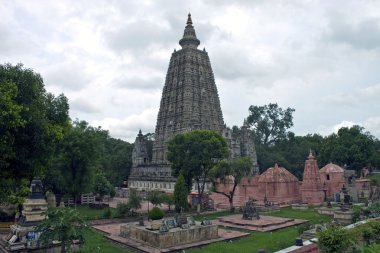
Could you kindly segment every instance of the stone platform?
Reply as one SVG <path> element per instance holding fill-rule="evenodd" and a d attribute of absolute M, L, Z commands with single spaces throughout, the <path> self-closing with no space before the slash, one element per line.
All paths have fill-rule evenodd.
<path fill-rule="evenodd" d="M 231 215 L 233 216 L 222 217 L 215 221 L 214 224 L 235 228 L 244 229 L 252 231 L 256 231 L 263 232 L 272 231 L 287 227 L 298 225 L 307 222 L 307 220 L 295 219 L 291 218 L 287 218 L 268 216 L 260 216 L 260 219 L 244 220 L 241 215 Z"/>
<path fill-rule="evenodd" d="M 128 223 L 115 224 L 97 225 L 92 227 L 105 234 L 105 237 L 113 241 L 124 245 L 130 248 L 135 249 L 141 252 L 153 253 L 176 252 L 181 251 L 185 249 L 198 247 L 221 241 L 238 239 L 244 237 L 248 236 L 251 234 L 242 232 L 223 229 L 218 229 L 217 233 L 218 237 L 216 238 L 192 243 L 184 244 L 176 246 L 164 248 L 159 249 L 148 245 L 142 241 L 138 241 L 127 238 L 120 236 L 120 230 L 122 226 L 128 225 Z"/>

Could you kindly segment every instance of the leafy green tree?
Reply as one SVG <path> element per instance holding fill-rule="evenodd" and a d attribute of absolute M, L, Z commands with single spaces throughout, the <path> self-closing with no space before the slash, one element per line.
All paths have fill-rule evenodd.
<path fill-rule="evenodd" d="M 4 196 L 3 194 L 3 201 L 9 201 L 6 196 L 10 196 L 12 192 L 15 192 L 23 179 L 30 180 L 36 176 L 43 178 L 53 155 L 55 144 L 61 140 L 65 132 L 70 126 L 70 120 L 68 114 L 69 105 L 66 97 L 62 95 L 55 97 L 51 94 L 46 92 L 44 88 L 44 84 L 41 76 L 30 69 L 25 69 L 22 64 L 14 65 L 6 64 L 0 66 L 0 135 L 0 175 L 2 188 L 9 186 L 4 192 L 8 193 Z"/>
<path fill-rule="evenodd" d="M 182 174 L 182 172 L 177 178 L 174 189 L 174 195 L 173 193 L 174 199 L 174 203 L 176 212 L 179 213 L 180 213 L 181 209 L 187 210 L 188 208 L 188 196 L 189 192 L 187 187 L 186 186 L 184 178 Z"/>
<path fill-rule="evenodd" d="M 295 110 L 291 108 L 288 108 L 284 110 L 275 103 L 271 103 L 263 106 L 249 106 L 249 115 L 247 118 L 247 123 L 254 129 L 256 140 L 265 146 L 273 145 L 278 140 L 286 139 L 287 135 L 287 129 L 293 126 L 293 115 L 292 115 Z"/>
<path fill-rule="evenodd" d="M 236 188 L 243 178 L 243 177 L 251 175 L 252 171 L 252 162 L 251 158 L 247 157 L 240 157 L 238 158 L 230 159 L 226 159 L 219 161 L 213 169 L 213 178 L 214 187 L 214 191 L 225 196 L 229 199 L 230 207 L 230 211 L 233 212 L 234 210 L 233 201 Z M 216 183 L 220 180 L 224 184 L 226 184 L 232 181 L 233 182 L 232 187 L 228 193 L 223 192 L 225 191 L 219 191 L 216 187 Z M 215 179 L 220 179 L 216 181 Z"/>
<path fill-rule="evenodd" d="M 36 229 L 37 231 L 42 232 L 39 239 L 47 245 L 53 240 L 57 240 L 61 242 L 61 253 L 65 253 L 69 250 L 73 240 L 79 240 L 84 242 L 83 237 L 83 232 L 86 226 L 85 222 L 78 212 L 74 209 L 68 208 L 55 208 L 47 210 L 47 218 L 38 225 Z"/>
<path fill-rule="evenodd" d="M 182 169 L 184 174 L 184 176 L 189 190 L 192 184 L 192 180 L 195 181 L 198 194 L 198 212 L 200 212 L 201 201 L 204 191 L 205 185 L 211 171 L 217 160 L 225 158 L 228 156 L 228 148 L 225 140 L 219 132 L 207 130 L 197 130 L 178 134 L 168 142 L 168 159 L 171 163 L 173 173 L 176 177 Z"/>
<path fill-rule="evenodd" d="M 148 133 L 144 135 L 146 145 L 148 154 L 148 158 L 150 162 L 152 160 L 153 148 L 153 143 L 155 138 L 155 134 L 153 133 Z"/>
<path fill-rule="evenodd" d="M 135 190 L 131 190 L 129 194 L 128 200 L 127 204 L 131 210 L 136 212 L 137 210 L 137 209 L 141 208 L 141 203 L 142 199 L 141 198 Z"/>
<path fill-rule="evenodd" d="M 131 159 L 132 155 L 133 145 L 123 140 L 117 139 L 111 137 L 107 137 L 103 143 L 103 154 L 101 160 L 101 170 L 112 185 L 116 186 L 122 185 L 123 181 L 127 179 L 129 175 L 132 164 L 132 160 Z"/>
<path fill-rule="evenodd" d="M 52 165 L 58 169 L 62 176 L 63 190 L 68 193 L 77 201 L 81 194 L 91 192 L 93 189 L 94 178 L 96 169 L 99 163 L 101 148 L 101 143 L 97 134 L 98 129 L 88 126 L 88 122 L 82 121 L 80 122 L 76 121 L 70 131 L 65 136 L 63 140 L 58 144 L 57 151 L 57 156 Z"/>
<path fill-rule="evenodd" d="M 356 170 L 358 174 L 363 167 L 372 168 L 379 167 L 380 155 L 377 149 L 377 140 L 368 132 L 364 132 L 364 128 L 356 125 L 350 128 L 344 127 L 338 130 L 338 133 L 329 135 L 324 141 L 320 151 L 320 154 L 317 158 L 324 164 L 331 162 L 338 164 L 342 166 L 345 165 L 347 169 Z"/>
<path fill-rule="evenodd" d="M 94 193 L 99 195 L 101 200 L 102 198 L 103 200 L 104 195 L 110 195 L 111 197 L 114 196 L 115 191 L 114 188 L 107 179 L 102 173 L 97 173 L 95 177 L 94 184 Z"/>
<path fill-rule="evenodd" d="M 149 192 L 148 195 L 147 200 L 153 204 L 155 206 L 159 205 L 160 207 L 163 202 L 163 194 L 160 192 L 156 190 Z"/>
<path fill-rule="evenodd" d="M 175 204 L 174 195 L 164 194 L 163 193 L 162 200 L 164 204 L 168 205 L 168 210 L 171 211 L 171 206 Z"/>
<path fill-rule="evenodd" d="M 320 231 L 317 235 L 318 241 L 318 246 L 321 251 L 325 253 L 343 253 L 347 252 L 349 247 L 353 244 L 353 240 L 352 236 L 348 230 L 340 226 L 333 226 L 331 227 L 330 227 L 325 230 Z"/>

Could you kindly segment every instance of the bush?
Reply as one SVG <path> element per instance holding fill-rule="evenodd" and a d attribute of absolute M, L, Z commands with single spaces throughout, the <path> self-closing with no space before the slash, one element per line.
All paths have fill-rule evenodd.
<path fill-rule="evenodd" d="M 117 212 L 117 216 L 120 217 L 125 217 L 130 211 L 130 206 L 128 204 L 122 203 L 118 203 L 116 208 Z"/>
<path fill-rule="evenodd" d="M 112 209 L 108 208 L 106 209 L 105 209 L 102 216 L 104 217 L 102 218 L 111 218 L 112 214 L 111 210 Z"/>
<path fill-rule="evenodd" d="M 153 207 L 153 209 L 149 212 L 148 217 L 153 220 L 158 220 L 163 218 L 164 214 L 164 213 L 161 209 L 157 207 Z"/>
<path fill-rule="evenodd" d="M 317 233 L 318 241 L 318 245 L 321 252 L 328 253 L 345 253 L 350 246 L 355 243 L 355 241 L 352 234 L 346 229 L 342 227 L 338 226 L 333 226 L 329 228 L 328 228 Z"/>

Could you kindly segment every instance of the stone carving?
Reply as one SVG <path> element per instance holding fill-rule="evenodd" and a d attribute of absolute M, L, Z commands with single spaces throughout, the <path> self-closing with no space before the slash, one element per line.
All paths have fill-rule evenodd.
<path fill-rule="evenodd" d="M 168 219 L 165 219 L 163 222 L 163 224 L 167 226 L 168 229 L 174 228 L 178 226 L 176 220 L 172 218 Z"/>
<path fill-rule="evenodd" d="M 249 199 L 246 203 L 244 208 L 243 211 L 243 216 L 242 218 L 246 220 L 252 220 L 253 218 L 258 219 L 260 219 L 258 211 L 256 208 L 255 203 L 253 199 Z"/>
<path fill-rule="evenodd" d="M 212 221 L 210 220 L 203 220 L 201 223 L 201 225 L 205 226 L 212 225 Z"/>
<path fill-rule="evenodd" d="M 164 224 L 162 224 L 159 229 L 160 234 L 161 233 L 164 233 L 169 231 L 169 228 Z"/>

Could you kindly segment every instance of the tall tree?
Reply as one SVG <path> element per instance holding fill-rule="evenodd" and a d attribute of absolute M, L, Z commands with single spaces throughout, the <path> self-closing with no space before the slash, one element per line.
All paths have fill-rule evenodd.
<path fill-rule="evenodd" d="M 174 199 L 174 203 L 176 212 L 179 213 L 181 212 L 181 209 L 187 210 L 189 205 L 188 204 L 188 197 L 189 191 L 187 187 L 186 186 L 184 177 L 181 172 L 177 178 L 174 189 L 174 195 L 173 193 Z"/>
<path fill-rule="evenodd" d="M 70 131 L 66 135 L 62 141 L 58 146 L 57 151 L 57 156 L 52 165 L 54 167 L 56 167 L 62 176 L 62 182 L 64 191 L 70 194 L 76 201 L 82 193 L 91 192 L 93 188 L 93 182 L 96 170 L 99 165 L 99 161 L 102 149 L 99 134 L 99 129 L 88 126 L 88 123 L 84 121 L 76 121 Z"/>
<path fill-rule="evenodd" d="M 355 170 L 359 173 L 362 168 L 365 167 L 372 168 L 379 167 L 380 155 L 377 149 L 377 139 L 372 136 L 369 132 L 365 132 L 363 127 L 356 125 L 349 128 L 345 127 L 340 128 L 337 134 L 332 134 L 326 137 L 321 148 L 320 155 L 317 157 L 325 164 L 331 162 L 337 163 L 342 166 L 345 165 L 348 169 Z"/>
<path fill-rule="evenodd" d="M 182 169 L 183 170 L 185 179 L 187 185 L 191 190 L 192 180 L 195 181 L 198 194 L 198 212 L 200 212 L 200 207 L 205 185 L 211 170 L 218 159 L 219 160 L 228 157 L 228 148 L 225 140 L 219 132 L 207 130 L 194 130 L 194 131 L 178 134 L 168 142 L 168 159 L 171 163 L 173 173 L 176 177 Z"/>
<path fill-rule="evenodd" d="M 276 141 L 284 139 L 287 137 L 287 129 L 293 126 L 293 115 L 292 115 L 295 110 L 291 108 L 288 108 L 284 110 L 275 103 L 271 103 L 263 106 L 249 106 L 249 115 L 247 118 L 247 123 L 254 129 L 256 140 L 265 146 L 273 145 Z"/>
<path fill-rule="evenodd" d="M 0 85 L 1 93 L 0 105 L 1 109 L 0 118 L 0 177 L 2 181 L 8 181 L 4 185 L 8 185 L 11 189 L 7 188 L 11 192 L 17 191 L 17 187 L 24 178 L 28 180 L 36 176 L 43 177 L 50 162 L 54 151 L 55 144 L 61 140 L 65 131 L 69 128 L 70 122 L 68 111 L 69 108 L 67 98 L 63 95 L 56 97 L 46 92 L 44 88 L 44 84 L 41 76 L 30 69 L 25 69 L 22 64 L 14 65 L 6 64 L 0 66 Z"/>
<path fill-rule="evenodd" d="M 243 178 L 243 177 L 251 175 L 252 171 L 252 162 L 250 157 L 240 157 L 232 159 L 226 159 L 219 161 L 213 169 L 212 173 L 212 177 L 214 185 L 214 191 L 225 196 L 229 199 L 230 207 L 230 211 L 233 212 L 234 208 L 233 201 L 236 188 Z M 218 190 L 216 184 L 216 183 L 220 182 L 226 185 L 232 182 L 232 188 L 230 187 L 228 192 Z"/>

